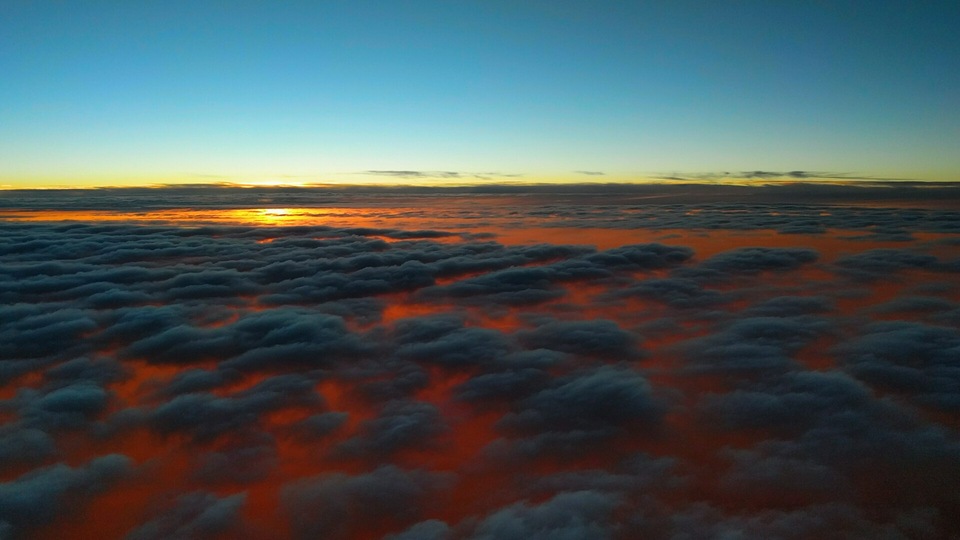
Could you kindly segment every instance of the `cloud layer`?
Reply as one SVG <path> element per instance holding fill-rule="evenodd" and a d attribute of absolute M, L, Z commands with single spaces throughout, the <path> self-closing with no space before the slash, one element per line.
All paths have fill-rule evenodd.
<path fill-rule="evenodd" d="M 941 538 L 960 532 L 960 439 L 955 414 L 960 404 L 960 214 L 950 210 L 711 204 L 638 206 L 575 203 L 554 195 L 546 205 L 480 209 L 468 218 L 470 197 L 459 201 L 460 227 L 382 226 L 57 222 L 0 222 L 0 416 L 0 536 L 14 539 L 83 536 L 150 538 L 651 538 L 764 537 Z M 652 240 L 596 244 L 507 242 L 524 229 L 539 230 L 560 224 L 604 239 L 610 230 L 670 229 Z"/>

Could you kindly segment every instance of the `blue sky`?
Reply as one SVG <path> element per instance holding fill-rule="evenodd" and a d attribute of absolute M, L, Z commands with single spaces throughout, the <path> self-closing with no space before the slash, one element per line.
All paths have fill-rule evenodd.
<path fill-rule="evenodd" d="M 854 176 L 960 180 L 960 2 L 805 2 L 368 1 L 286 2 L 69 2 L 5 0 L 0 11 L 0 184 L 19 186 L 231 181 L 348 182 L 413 181 L 411 176 L 365 174 L 369 171 L 451 171 L 482 181 L 521 179 L 624 180 L 744 171 L 810 171 Z"/>

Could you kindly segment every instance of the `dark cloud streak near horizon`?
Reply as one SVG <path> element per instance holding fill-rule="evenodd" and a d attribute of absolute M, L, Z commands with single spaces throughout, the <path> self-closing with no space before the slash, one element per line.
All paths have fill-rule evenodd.
<path fill-rule="evenodd" d="M 422 212 L 422 196 L 454 198 L 469 195 L 521 195 L 526 202 L 512 201 L 518 206 L 549 204 L 566 195 L 575 195 L 577 204 L 625 206 L 635 205 L 655 211 L 666 205 L 706 205 L 703 210 L 710 210 L 712 204 L 786 204 L 791 212 L 821 210 L 817 208 L 804 209 L 802 205 L 827 205 L 884 202 L 916 212 L 929 207 L 960 206 L 960 182 L 925 182 L 876 178 L 851 179 L 840 176 L 834 182 L 817 182 L 802 177 L 789 177 L 790 181 L 747 186 L 714 182 L 711 178 L 701 179 L 677 176 L 664 178 L 678 183 L 607 183 L 517 184 L 493 182 L 461 186 L 410 186 L 320 185 L 312 187 L 252 187 L 242 188 L 211 184 L 187 184 L 152 187 L 40 190 L 0 190 L 0 208 L 16 217 L 16 210 L 110 210 L 114 211 L 177 208 L 194 209 L 287 207 L 302 208 L 321 208 L 343 204 L 355 206 L 403 203 L 408 196 Z M 403 177 L 428 177 L 445 174 L 449 178 L 474 175 L 497 177 L 511 177 L 516 175 L 496 173 L 463 173 L 455 171 L 440 172 L 396 170 L 376 172 Z M 898 208 L 883 208 L 873 204 L 873 211 L 880 216 Z M 870 208 L 859 208 L 861 214 L 870 215 Z M 802 171 L 794 171 L 801 176 L 809 174 Z M 558 205 L 560 211 L 570 206 Z M 432 206 L 431 211 L 445 211 Z"/>

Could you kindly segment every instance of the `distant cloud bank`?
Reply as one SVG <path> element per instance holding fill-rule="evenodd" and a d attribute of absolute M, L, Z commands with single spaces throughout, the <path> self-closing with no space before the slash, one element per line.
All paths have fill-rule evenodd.
<path fill-rule="evenodd" d="M 293 207 L 328 206 L 340 202 L 365 204 L 376 202 L 376 197 L 384 195 L 396 196 L 513 194 L 548 197 L 573 194 L 585 204 L 646 205 L 729 203 L 800 204 L 839 204 L 882 203 L 879 205 L 960 207 L 960 182 L 858 181 L 814 182 L 803 179 L 791 182 L 751 185 L 726 184 L 683 178 L 681 182 L 659 183 L 496 183 L 450 186 L 358 185 L 337 184 L 289 187 L 180 184 L 153 187 L 35 190 L 0 190 L 0 209 L 101 209 L 108 210 L 199 207 L 214 208 L 256 207 L 266 205 Z M 417 171 L 374 171 L 382 175 L 402 177 L 436 177 L 463 178 L 463 172 L 432 173 Z"/>

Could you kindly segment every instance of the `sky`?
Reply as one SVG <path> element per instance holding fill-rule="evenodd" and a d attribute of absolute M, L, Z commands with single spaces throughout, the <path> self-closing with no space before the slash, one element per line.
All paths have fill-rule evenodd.
<path fill-rule="evenodd" d="M 960 180 L 960 40 L 960 4 L 950 1 L 734 2 L 424 1 L 226 2 L 72 2 L 9 0 L 0 7 L 0 182 L 5 187 L 140 185 L 175 183 L 236 183 L 245 184 L 571 182 L 656 180 L 664 177 L 710 181 L 749 177 L 751 171 L 768 172 L 764 180 L 806 177 Z"/>

